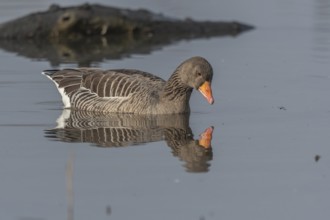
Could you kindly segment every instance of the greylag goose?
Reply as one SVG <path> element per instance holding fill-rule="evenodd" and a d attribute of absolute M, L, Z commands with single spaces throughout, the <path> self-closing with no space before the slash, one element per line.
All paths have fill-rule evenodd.
<path fill-rule="evenodd" d="M 211 85 L 213 73 L 212 67 L 207 60 L 201 57 L 193 57 L 186 60 L 179 65 L 167 81 L 149 73 L 138 70 L 126 69 L 103 70 L 94 68 L 85 68 L 54 70 L 46 70 L 42 73 L 54 82 L 61 95 L 65 108 L 108 113 L 112 112 L 121 113 L 154 114 L 165 114 L 186 113 L 190 112 L 189 101 L 193 89 L 199 90 L 209 103 L 213 104 L 214 100 L 212 94 Z"/>

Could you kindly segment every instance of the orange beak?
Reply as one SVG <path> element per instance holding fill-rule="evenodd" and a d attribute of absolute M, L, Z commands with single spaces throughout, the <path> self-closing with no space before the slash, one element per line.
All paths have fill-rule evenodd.
<path fill-rule="evenodd" d="M 205 148 L 210 148 L 211 146 L 212 136 L 213 132 L 213 128 L 212 126 L 208 128 L 201 134 L 200 133 L 199 145 Z"/>
<path fill-rule="evenodd" d="M 210 82 L 206 81 L 197 89 L 201 92 L 201 93 L 207 100 L 210 103 L 208 104 L 212 104 L 214 103 L 214 99 L 213 99 L 211 86 Z"/>

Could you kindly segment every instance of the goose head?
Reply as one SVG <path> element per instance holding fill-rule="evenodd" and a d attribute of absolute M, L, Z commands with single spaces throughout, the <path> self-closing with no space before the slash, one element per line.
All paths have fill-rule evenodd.
<path fill-rule="evenodd" d="M 182 82 L 186 85 L 194 89 L 199 90 L 199 91 L 206 99 L 209 103 L 209 104 L 213 104 L 214 103 L 214 99 L 212 94 L 211 83 L 212 83 L 213 71 L 212 67 L 208 61 L 205 58 L 201 57 L 193 57 L 183 62 L 179 67 L 179 76 Z"/>

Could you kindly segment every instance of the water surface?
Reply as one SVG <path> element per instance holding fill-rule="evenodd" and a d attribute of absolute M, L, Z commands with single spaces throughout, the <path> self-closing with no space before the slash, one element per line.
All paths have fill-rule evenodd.
<path fill-rule="evenodd" d="M 330 4 L 328 0 L 300 1 L 263 1 L 259 0 L 211 1 L 168 1 L 164 3 L 156 1 L 141 0 L 137 1 L 113 1 L 114 5 L 135 8 L 146 8 L 176 17 L 191 17 L 197 19 L 238 20 L 255 25 L 258 29 L 235 37 L 203 39 L 177 42 L 146 54 L 134 54 L 122 59 L 104 59 L 90 64 L 103 68 L 135 68 L 154 73 L 166 79 L 179 63 L 190 56 L 199 55 L 208 59 L 214 68 L 213 91 L 216 103 L 210 107 L 198 92 L 194 92 L 191 101 L 192 112 L 189 119 L 189 125 L 195 138 L 210 126 L 214 126 L 212 142 L 212 155 L 207 172 L 187 172 L 184 161 L 173 155 L 166 141 L 149 142 L 138 146 L 110 148 L 93 147 L 91 143 L 52 141 L 45 137 L 45 131 L 57 126 L 56 120 L 62 113 L 62 104 L 53 84 L 39 72 L 54 65 L 45 59 L 28 57 L 0 49 L 0 137 L 1 141 L 0 154 L 0 219 L 68 219 L 68 194 L 66 185 L 70 185 L 68 178 L 73 180 L 73 201 L 74 219 L 266 219 L 326 219 L 330 216 L 329 205 L 330 192 L 329 175 L 330 158 L 329 141 L 330 107 L 328 96 L 330 90 L 329 65 L 329 27 L 330 17 L 327 10 Z M 33 11 L 46 9 L 52 1 L 1 1 L 0 20 L 4 21 Z M 65 62 L 58 67 L 76 67 L 77 63 Z M 73 176 L 65 175 L 72 162 Z M 80 3 L 66 0 L 65 5 Z"/>

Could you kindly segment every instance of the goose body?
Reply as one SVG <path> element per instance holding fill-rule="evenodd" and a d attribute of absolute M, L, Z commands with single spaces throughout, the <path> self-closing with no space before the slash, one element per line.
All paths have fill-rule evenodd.
<path fill-rule="evenodd" d="M 62 100 L 65 108 L 83 110 L 97 112 L 106 112 L 148 114 L 166 114 L 185 113 L 190 112 L 189 101 L 193 88 L 198 89 L 208 101 L 211 105 L 214 102 L 211 89 L 211 84 L 213 73 L 211 65 L 203 57 L 193 57 L 179 64 L 167 82 L 159 77 L 139 70 L 125 69 L 104 70 L 93 68 L 83 68 L 56 70 L 46 70 L 42 73 L 54 82 L 62 96 Z"/>

